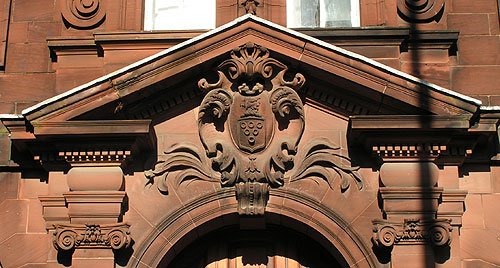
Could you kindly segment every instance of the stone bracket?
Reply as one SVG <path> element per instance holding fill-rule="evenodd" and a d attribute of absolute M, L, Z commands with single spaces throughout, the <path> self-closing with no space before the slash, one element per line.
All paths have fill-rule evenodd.
<path fill-rule="evenodd" d="M 440 187 L 380 187 L 380 195 L 383 201 L 383 211 L 388 217 L 397 218 L 404 218 L 409 217 L 406 215 L 415 215 L 412 217 L 422 217 L 426 215 L 430 218 L 435 218 L 441 197 L 444 190 Z"/>
<path fill-rule="evenodd" d="M 437 212 L 437 216 L 441 218 L 448 218 L 452 220 L 452 226 L 462 226 L 462 217 L 465 211 L 464 203 L 468 192 L 467 190 L 453 189 L 445 189 L 442 194 L 442 198 L 441 203 Z"/>
<path fill-rule="evenodd" d="M 56 226 L 60 225 L 73 224 L 99 223 L 106 224 L 116 224 L 120 219 L 123 213 L 122 207 L 126 194 L 124 191 L 91 191 L 89 192 L 80 191 L 76 192 L 67 192 L 60 196 L 40 196 L 39 199 L 42 205 L 43 216 L 46 222 L 46 226 L 47 230 L 52 230 Z"/>
<path fill-rule="evenodd" d="M 435 246 L 445 246 L 451 244 L 451 236 L 452 228 L 450 219 L 404 219 L 404 222 L 395 222 L 377 219 L 372 221 L 373 225 L 373 242 L 379 247 L 390 247 L 399 244 L 422 244 L 431 243 Z"/>
<path fill-rule="evenodd" d="M 60 224 L 54 225 L 55 231 L 53 240 L 55 248 L 59 250 L 69 251 L 78 248 L 110 248 L 117 250 L 128 247 L 131 241 L 129 229 L 130 225 L 126 223 L 120 223 L 118 224 L 101 224 L 103 225 L 95 224 Z"/>
<path fill-rule="evenodd" d="M 74 191 L 63 194 L 68 205 L 68 214 L 71 220 L 71 223 L 85 223 L 89 222 L 110 223 L 114 223 L 118 222 L 120 217 L 123 213 L 122 206 L 126 195 L 125 191 Z"/>
<path fill-rule="evenodd" d="M 46 224 L 46 229 L 49 230 L 54 228 L 54 224 L 65 223 L 69 223 L 70 219 L 68 214 L 68 210 L 65 198 L 64 196 L 55 195 L 53 196 L 38 196 L 42 206 L 43 219 L 44 217 Z"/>

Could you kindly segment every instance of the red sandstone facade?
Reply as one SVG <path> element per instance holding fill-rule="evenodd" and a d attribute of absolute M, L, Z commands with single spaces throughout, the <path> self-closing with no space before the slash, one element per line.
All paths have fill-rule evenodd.
<path fill-rule="evenodd" d="M 427 0 L 359 0 L 360 27 L 287 29 L 286 0 L 252 1 L 216 0 L 216 29 L 208 31 L 143 31 L 145 6 L 142 0 L 54 0 L 0 0 L 0 117 L 3 131 L 0 135 L 0 267 L 496 267 L 500 266 L 500 220 L 499 137 L 500 101 L 499 14 L 496 0 Z M 87 13 L 76 12 L 72 5 L 93 9 Z"/>

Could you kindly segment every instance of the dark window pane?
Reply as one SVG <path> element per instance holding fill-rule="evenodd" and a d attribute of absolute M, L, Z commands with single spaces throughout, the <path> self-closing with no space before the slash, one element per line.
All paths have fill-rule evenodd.
<path fill-rule="evenodd" d="M 351 19 L 351 5 L 350 0 L 323 0 L 325 4 L 325 27 L 344 26 L 352 26 Z"/>
<path fill-rule="evenodd" d="M 301 0 L 300 3 L 301 26 L 308 27 L 315 27 L 319 26 L 319 16 L 320 18 L 319 9 L 319 1 L 317 0 Z"/>

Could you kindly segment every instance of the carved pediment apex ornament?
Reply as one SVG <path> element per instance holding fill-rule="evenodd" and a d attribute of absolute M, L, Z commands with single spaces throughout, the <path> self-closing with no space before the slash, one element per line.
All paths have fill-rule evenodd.
<path fill-rule="evenodd" d="M 67 23 L 76 28 L 92 28 L 97 26 L 104 20 L 105 16 L 105 12 L 104 1 L 98 0 L 59 0 L 61 11 L 62 16 Z"/>
<path fill-rule="evenodd" d="M 270 57 L 270 52 L 265 47 L 249 42 L 230 51 L 230 58 L 222 62 L 218 67 L 219 80 L 211 85 L 206 79 L 201 79 L 198 85 L 206 94 L 200 105 L 198 116 L 198 124 L 199 136 L 205 150 L 204 154 L 194 145 L 186 143 L 174 144 L 165 152 L 164 159 L 158 162 L 153 170 L 146 171 L 145 175 L 163 194 L 168 192 L 167 183 L 172 183 L 177 187 L 186 180 L 219 181 L 223 187 L 235 187 L 238 203 L 238 212 L 243 215 L 264 215 L 270 188 L 282 187 L 286 181 L 291 183 L 312 177 L 324 179 L 332 189 L 337 178 L 341 178 L 340 187 L 345 192 L 353 179 L 362 189 L 362 180 L 357 171 L 360 167 L 352 167 L 350 159 L 341 153 L 341 148 L 333 144 L 326 138 L 316 138 L 309 141 L 299 153 L 298 148 L 305 126 L 305 119 L 303 103 L 296 91 L 304 85 L 305 79 L 302 74 L 297 73 L 291 81 L 286 81 L 284 77 L 288 69 L 286 65 Z M 174 180 L 168 180 L 169 175 Z"/>
<path fill-rule="evenodd" d="M 305 79 L 302 74 L 297 73 L 292 81 L 284 81 L 284 73 L 288 70 L 287 66 L 275 59 L 270 57 L 270 51 L 264 47 L 248 41 L 246 44 L 235 48 L 230 52 L 230 59 L 224 61 L 217 67 L 218 71 L 219 79 L 216 83 L 212 84 L 208 83 L 206 79 L 201 79 L 198 84 L 201 90 L 205 92 L 218 88 L 231 89 L 247 96 L 258 95 L 265 89 L 269 91 L 274 87 L 286 86 L 296 90 L 300 89 L 305 84 Z"/>
<path fill-rule="evenodd" d="M 373 220 L 373 240 L 375 244 L 380 247 L 391 247 L 396 244 L 420 244 L 431 243 L 437 247 L 449 245 L 451 242 L 451 236 L 452 228 L 450 219 L 405 219 L 403 223 L 399 222 L 392 222 L 384 220 Z"/>
<path fill-rule="evenodd" d="M 418 22 L 422 23 L 425 22 L 429 22 L 437 19 L 438 15 L 442 12 L 445 4 L 445 0 L 398 0 L 397 3 L 398 13 L 401 18 L 409 22 Z"/>
<path fill-rule="evenodd" d="M 130 225 L 126 223 L 120 223 L 116 224 L 101 224 L 103 225 L 95 224 L 62 224 L 54 225 L 55 229 L 53 244 L 57 250 L 69 251 L 78 248 L 110 248 L 117 250 L 130 246 L 131 241 L 129 229 Z"/>
<path fill-rule="evenodd" d="M 246 14 L 251 14 L 256 15 L 257 6 L 261 5 L 260 4 L 260 2 L 256 0 L 244 0 L 241 5 L 242 6 L 245 8 Z"/>

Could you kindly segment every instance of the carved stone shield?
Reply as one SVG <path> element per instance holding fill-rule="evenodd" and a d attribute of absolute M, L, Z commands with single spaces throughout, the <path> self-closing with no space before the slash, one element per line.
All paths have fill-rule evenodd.
<path fill-rule="evenodd" d="M 231 135 L 235 145 L 242 151 L 253 154 L 264 150 L 272 140 L 273 128 L 273 117 L 270 104 L 268 100 L 269 96 L 268 92 L 263 92 L 255 96 L 244 96 L 238 93 L 233 96 L 234 101 L 231 107 L 232 112 L 229 116 L 229 124 Z"/>
<path fill-rule="evenodd" d="M 239 125 L 238 132 L 238 145 L 241 149 L 246 150 L 252 152 L 262 149 L 266 146 L 266 136 L 265 119 L 260 117 L 252 116 L 243 117 L 238 120 Z"/>

